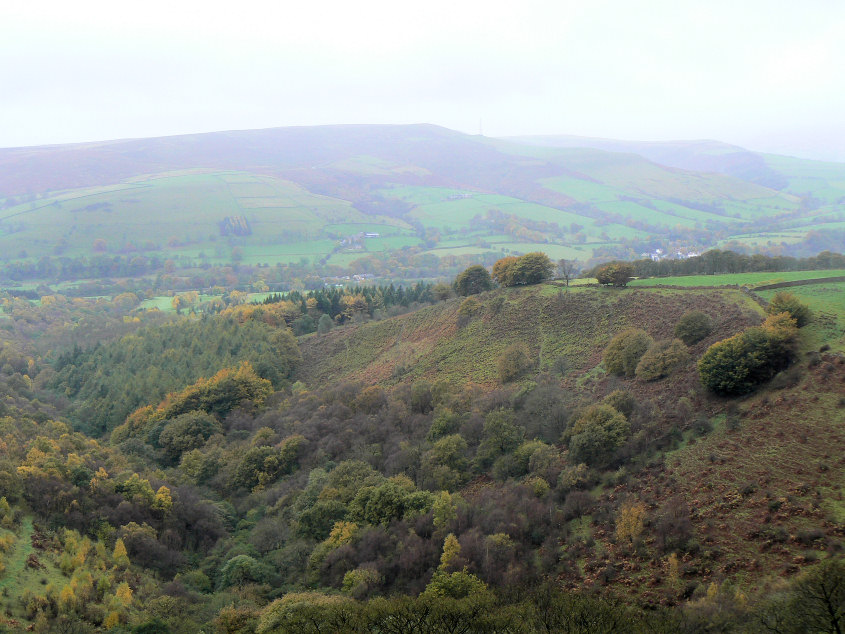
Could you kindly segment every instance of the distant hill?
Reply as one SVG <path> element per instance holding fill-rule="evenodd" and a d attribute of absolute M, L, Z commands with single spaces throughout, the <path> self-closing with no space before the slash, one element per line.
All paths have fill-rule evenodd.
<path fill-rule="evenodd" d="M 717 141 L 705 140 L 661 142 L 628 141 L 561 135 L 559 136 L 543 136 L 513 137 L 508 140 L 535 145 L 568 148 L 593 148 L 611 152 L 629 153 L 636 154 L 662 165 L 701 172 L 717 172 L 776 189 L 782 189 L 788 185 L 786 177 L 768 165 L 763 155 L 732 145 Z"/>
<path fill-rule="evenodd" d="M 504 140 L 468 135 L 431 125 L 349 125 L 237 131 L 56 146 L 0 149 L 0 251 L 6 261 L 105 254 L 139 253 L 190 262 L 282 263 L 302 260 L 348 268 L 355 260 L 387 258 L 388 253 L 411 249 L 414 254 L 489 263 L 504 254 L 543 250 L 552 257 L 588 261 L 597 257 L 633 257 L 660 248 L 664 253 L 698 251 L 718 245 L 800 253 L 822 249 L 845 228 L 845 165 L 764 155 L 716 142 L 641 143 L 571 137 L 533 137 Z M 250 231 L 224 231 L 233 217 Z M 355 265 L 352 272 L 379 267 Z"/>

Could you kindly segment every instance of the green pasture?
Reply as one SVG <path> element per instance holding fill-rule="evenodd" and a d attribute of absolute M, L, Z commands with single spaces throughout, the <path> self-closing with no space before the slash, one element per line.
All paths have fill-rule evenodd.
<path fill-rule="evenodd" d="M 797 194 L 812 194 L 813 197 L 826 203 L 837 203 L 845 197 L 845 164 L 839 163 L 806 160 L 784 156 L 764 155 L 765 161 L 769 166 L 787 177 L 788 184 L 785 190 Z"/>
<path fill-rule="evenodd" d="M 732 218 L 712 212 L 700 210 L 685 206 L 672 202 L 654 199 L 650 201 L 652 205 L 662 212 L 679 217 L 677 218 L 698 223 L 704 223 L 708 221 L 717 222 L 736 222 L 736 219 Z"/>
<path fill-rule="evenodd" d="M 566 166 L 578 175 L 617 190 L 623 190 L 628 196 L 639 194 L 646 198 L 669 198 L 712 202 L 726 198 L 740 201 L 779 195 L 777 191 L 717 173 L 698 173 L 681 170 L 670 170 L 633 154 L 613 153 L 572 148 L 561 150 L 561 155 L 566 156 Z"/>
<path fill-rule="evenodd" d="M 365 248 L 367 252 L 382 252 L 397 249 L 401 249 L 418 245 L 422 242 L 419 238 L 411 236 L 387 236 L 389 237 L 369 238 L 365 238 L 364 241 Z"/>
<path fill-rule="evenodd" d="M 548 189 L 564 194 L 578 201 L 585 202 L 608 202 L 618 200 L 619 192 L 613 188 L 595 181 L 568 177 L 555 177 L 538 180 L 538 182 Z"/>
<path fill-rule="evenodd" d="M 163 312 L 169 312 L 176 313 L 172 305 L 173 296 L 155 296 L 141 302 L 138 309 L 143 310 L 159 310 Z M 258 302 L 262 301 L 275 293 L 269 292 L 255 292 L 247 294 L 246 302 Z M 193 307 L 197 307 L 203 303 L 220 297 L 218 295 L 200 294 L 197 302 Z M 190 306 L 182 310 L 190 310 Z M 176 293 L 177 296 L 185 293 Z"/>
<path fill-rule="evenodd" d="M 468 245 L 442 248 L 440 247 L 428 250 L 422 253 L 425 255 L 433 255 L 439 257 L 455 256 L 474 255 L 481 255 L 487 253 L 495 253 L 500 257 L 504 257 L 505 253 L 501 250 L 501 245 L 497 244 L 489 247 L 483 247 Z"/>
<path fill-rule="evenodd" d="M 333 266 L 347 267 L 351 265 L 354 261 L 365 257 L 372 254 L 365 251 L 351 251 L 347 252 L 337 252 L 332 254 L 326 263 Z M 359 273 L 362 271 L 352 271 L 352 273 Z"/>
<path fill-rule="evenodd" d="M 27 517 L 22 520 L 18 538 L 14 548 L 5 558 L 6 569 L 0 578 L 0 590 L 6 598 L 4 602 L 8 607 L 7 615 L 20 621 L 26 621 L 25 607 L 18 599 L 29 593 L 37 595 L 43 594 L 48 584 L 59 590 L 70 581 L 56 566 L 50 557 L 39 551 L 35 551 L 31 543 L 31 538 L 34 531 L 32 517 Z M 34 553 L 44 569 L 34 569 L 26 565 L 27 558 Z"/>
<path fill-rule="evenodd" d="M 633 222 L 643 223 L 649 225 L 656 225 L 664 227 L 687 226 L 693 224 L 687 219 L 665 213 L 633 202 L 625 201 L 615 201 L 617 202 L 601 203 L 596 205 L 597 208 L 606 212 L 622 216 Z"/>
<path fill-rule="evenodd" d="M 714 275 L 699 275 L 647 278 L 632 280 L 628 286 L 647 286 L 666 285 L 695 287 L 702 286 L 736 285 L 754 287 L 783 282 L 841 276 L 845 275 L 845 269 L 833 270 L 796 271 L 778 272 L 758 272 Z"/>
<path fill-rule="evenodd" d="M 413 235 L 413 229 L 401 220 L 396 219 L 391 223 L 374 223 L 370 222 L 354 223 L 333 223 L 325 225 L 324 232 L 344 236 L 351 236 L 360 233 L 379 233 L 381 237 L 400 235 Z"/>
<path fill-rule="evenodd" d="M 437 244 L 437 249 L 448 248 L 457 248 L 465 246 L 482 247 L 489 244 L 491 248 L 501 243 L 509 242 L 513 240 L 512 236 L 504 234 L 479 234 L 475 232 L 472 234 L 468 234 L 464 237 L 449 237 L 439 240 Z"/>
<path fill-rule="evenodd" d="M 595 223 L 592 219 L 575 213 L 541 205 L 506 196 L 443 188 L 429 187 L 409 187 L 392 188 L 379 190 L 382 195 L 401 199 L 416 206 L 409 215 L 416 218 L 426 226 L 451 229 L 472 228 L 472 219 L 477 216 L 485 217 L 489 211 L 494 210 L 534 221 L 555 222 L 564 227 L 574 223 L 589 227 Z"/>
<path fill-rule="evenodd" d="M 216 172 L 158 176 L 110 187 L 75 190 L 6 209 L 0 215 L 0 252 L 15 258 L 23 247 L 31 258 L 60 253 L 69 256 L 90 254 L 95 240 L 104 239 L 107 253 L 120 251 L 125 244 L 133 244 L 152 251 L 188 245 L 195 246 L 211 255 L 216 242 L 226 239 L 219 236 L 219 223 L 228 216 L 245 216 L 254 233 L 241 239 L 250 242 L 299 242 L 323 238 L 326 223 L 359 223 L 378 232 L 389 231 L 387 227 L 410 230 L 407 224 L 391 219 L 363 215 L 347 201 L 313 194 L 293 183 L 269 177 L 237 172 Z"/>
<path fill-rule="evenodd" d="M 716 248 L 723 248 L 730 243 L 737 242 L 750 246 L 773 246 L 783 244 L 791 244 L 800 242 L 805 238 L 806 232 L 791 230 L 786 231 L 766 232 L 750 234 L 745 234 L 733 235 L 717 243 Z"/>
<path fill-rule="evenodd" d="M 553 260 L 564 259 L 574 259 L 583 261 L 591 258 L 593 252 L 591 247 L 586 245 L 564 245 L 541 243 L 531 243 L 512 242 L 508 243 L 503 243 L 498 245 L 512 253 L 527 253 L 537 251 L 547 254 Z"/>

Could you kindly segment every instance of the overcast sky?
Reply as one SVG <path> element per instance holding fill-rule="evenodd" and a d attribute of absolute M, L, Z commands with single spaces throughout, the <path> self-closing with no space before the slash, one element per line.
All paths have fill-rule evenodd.
<path fill-rule="evenodd" d="M 623 0 L 487 1 L 433 0 L 414 2 L 362 0 L 284 1 L 147 0 L 140 2 L 85 0 L 0 0 L 0 147 L 166 135 L 217 130 L 342 123 L 434 123 L 465 132 L 489 135 L 564 134 L 643 140 L 712 138 L 761 150 L 845 161 L 845 2 L 841 0 Z"/>

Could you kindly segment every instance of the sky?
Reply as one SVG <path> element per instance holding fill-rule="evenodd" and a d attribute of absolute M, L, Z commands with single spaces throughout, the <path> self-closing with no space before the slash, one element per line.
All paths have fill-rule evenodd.
<path fill-rule="evenodd" d="M 161 0 L 130 2 L 91 0 L 0 0 L 0 147 L 6 147 L 170 135 L 221 130 L 346 123 L 432 123 L 468 133 L 491 136 L 564 134 L 636 140 L 715 139 L 754 149 L 845 162 L 845 3 L 841 0 L 671 0 L 495 0 L 357 1 Z"/>

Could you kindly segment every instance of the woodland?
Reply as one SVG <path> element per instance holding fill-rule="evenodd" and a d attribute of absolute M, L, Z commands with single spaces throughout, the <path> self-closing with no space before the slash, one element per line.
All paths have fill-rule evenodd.
<path fill-rule="evenodd" d="M 272 294 L 254 303 L 235 291 L 178 313 L 142 309 L 135 293 L 96 298 L 44 295 L 38 302 L 4 293 L 0 342 L 0 631 L 73 632 L 840 632 L 845 623 L 845 563 L 842 558 L 845 425 L 845 359 L 835 338 L 818 347 L 812 335 L 831 318 L 786 289 L 766 301 L 733 287 L 677 289 L 627 287 L 631 274 L 644 275 L 650 264 L 638 261 L 603 284 L 570 285 L 541 252 L 468 267 L 449 284 L 354 286 Z M 650 274 L 842 267 L 843 256 L 831 252 L 800 262 L 714 251 Z"/>

